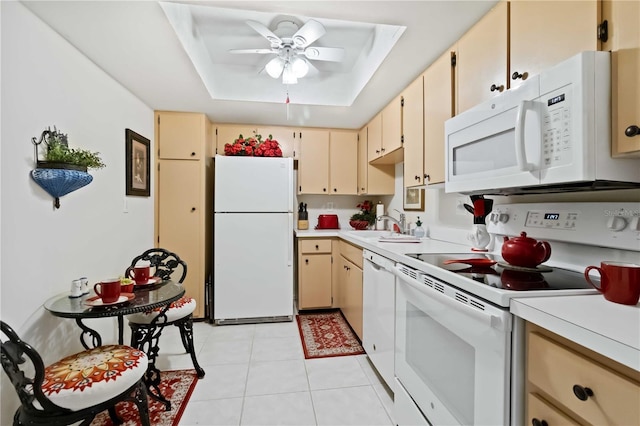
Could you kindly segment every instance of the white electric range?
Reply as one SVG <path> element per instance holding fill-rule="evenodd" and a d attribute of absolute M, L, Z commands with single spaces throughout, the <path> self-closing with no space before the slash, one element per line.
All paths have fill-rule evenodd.
<path fill-rule="evenodd" d="M 486 224 L 492 238 L 488 253 L 464 255 L 458 254 L 408 253 L 407 264 L 398 263 L 394 271 L 397 277 L 396 294 L 396 420 L 399 425 L 422 421 L 426 424 L 486 424 L 521 425 L 524 421 L 524 322 L 510 313 L 509 306 L 513 298 L 565 295 L 599 294 L 584 279 L 584 268 L 589 265 L 598 265 L 603 260 L 617 260 L 637 263 L 640 256 L 640 203 L 554 203 L 496 205 Z M 535 271 L 514 271 L 500 256 L 503 236 L 518 236 L 523 230 L 532 238 L 549 241 L 552 249 L 551 258 Z M 446 259 L 494 259 L 495 265 L 443 264 Z"/>

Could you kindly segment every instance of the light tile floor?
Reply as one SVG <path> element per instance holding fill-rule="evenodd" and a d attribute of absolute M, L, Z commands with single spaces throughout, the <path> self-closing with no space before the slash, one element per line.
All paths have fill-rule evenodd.
<path fill-rule="evenodd" d="M 305 360 L 295 319 L 293 322 L 262 324 L 216 326 L 202 322 L 194 323 L 194 341 L 199 362 L 206 372 L 205 378 L 199 380 L 181 419 L 180 425 L 392 425 L 392 397 L 365 355 L 336 357 Z M 163 332 L 160 342 L 160 354 L 156 364 L 161 370 L 170 370 L 192 368 L 190 357 L 184 352 L 177 327 L 168 327 Z"/>

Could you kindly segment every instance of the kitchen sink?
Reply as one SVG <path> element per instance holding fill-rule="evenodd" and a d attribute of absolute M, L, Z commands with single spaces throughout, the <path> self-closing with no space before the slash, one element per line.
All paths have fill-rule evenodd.
<path fill-rule="evenodd" d="M 383 236 L 386 237 L 392 235 L 392 232 L 388 230 L 354 230 L 352 231 L 348 231 L 351 236 L 358 238 L 363 238 L 365 239 L 374 238 L 376 239 Z"/>

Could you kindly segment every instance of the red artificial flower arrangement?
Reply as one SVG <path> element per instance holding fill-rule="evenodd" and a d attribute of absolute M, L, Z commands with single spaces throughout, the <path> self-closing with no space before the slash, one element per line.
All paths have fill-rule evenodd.
<path fill-rule="evenodd" d="M 249 156 L 272 157 L 282 157 L 282 151 L 277 141 L 272 139 L 271 135 L 263 142 L 260 134 L 246 139 L 240 134 L 238 139 L 235 140 L 233 144 L 225 143 L 224 151 L 226 156 Z"/>

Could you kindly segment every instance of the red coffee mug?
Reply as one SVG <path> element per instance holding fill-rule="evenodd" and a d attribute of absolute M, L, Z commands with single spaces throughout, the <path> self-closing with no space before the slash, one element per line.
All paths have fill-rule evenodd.
<path fill-rule="evenodd" d="M 584 274 L 586 281 L 604 295 L 605 299 L 616 303 L 628 305 L 636 305 L 640 299 L 640 265 L 626 262 L 608 261 L 602 261 L 600 267 L 594 266 L 588 266 L 585 270 Z M 601 278 L 600 287 L 596 287 L 589 277 L 589 272 L 593 269 L 597 270 Z"/>
<path fill-rule="evenodd" d="M 97 295 L 102 299 L 103 303 L 112 303 L 116 302 L 119 298 L 121 293 L 121 287 L 120 280 L 117 278 L 110 279 L 104 280 L 94 285 L 94 290 Z"/>
<path fill-rule="evenodd" d="M 141 266 L 142 265 L 137 265 L 127 270 L 127 276 L 132 279 L 138 284 L 145 284 L 149 281 L 150 269 L 149 265 Z"/>

